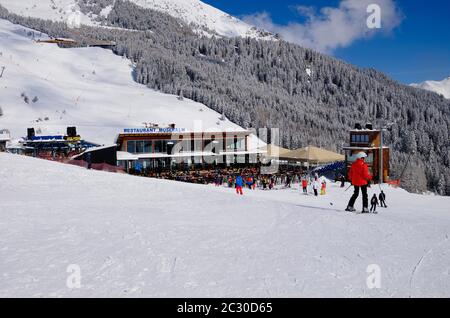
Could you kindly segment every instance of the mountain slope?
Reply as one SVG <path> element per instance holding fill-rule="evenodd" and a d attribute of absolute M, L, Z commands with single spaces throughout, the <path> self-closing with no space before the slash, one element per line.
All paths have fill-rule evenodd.
<path fill-rule="evenodd" d="M 113 144 L 115 135 L 125 127 L 141 127 L 143 122 L 165 125 L 172 123 L 187 129 L 242 129 L 229 121 L 218 120 L 222 116 L 203 105 L 187 99 L 180 101 L 177 96 L 164 94 L 157 92 L 135 82 L 132 77 L 133 68 L 130 61 L 115 55 L 111 51 L 95 48 L 61 49 L 52 44 L 39 44 L 33 41 L 32 37 L 48 38 L 43 34 L 0 19 L 0 70 L 3 65 L 5 70 L 0 82 L 0 106 L 4 114 L 0 118 L 0 129 L 9 129 L 15 138 L 26 135 L 26 127 L 35 127 L 43 133 L 64 133 L 67 126 L 77 125 L 82 136 L 92 141 Z M 36 96 L 38 101 L 32 102 Z"/>
<path fill-rule="evenodd" d="M 242 21 L 213 7 L 198 0 L 128 0 L 131 2 L 143 8 L 151 9 L 159 11 L 180 19 L 189 24 L 199 33 L 210 35 L 217 35 L 231 37 L 250 37 L 264 39 L 271 39 L 275 38 L 271 34 L 253 27 Z M 12 12 L 20 15 L 46 19 L 58 22 L 66 22 L 73 17 L 78 17 L 81 24 L 89 25 L 99 25 L 102 18 L 106 16 L 110 9 L 117 0 L 4 0 L 0 0 L 0 4 Z"/>
<path fill-rule="evenodd" d="M 142 7 L 156 10 L 167 13 L 176 18 L 180 18 L 188 24 L 192 23 L 204 30 L 213 30 L 218 34 L 223 36 L 232 37 L 240 36 L 241 37 L 264 38 L 271 38 L 271 35 L 266 32 L 259 30 L 236 18 L 198 0 L 132 0 L 130 1 Z"/>
<path fill-rule="evenodd" d="M 409 194 L 402 190 L 386 188 L 389 209 L 382 209 L 378 215 L 358 215 L 342 212 L 351 194 L 331 183 L 327 195 L 320 198 L 299 195 L 298 186 L 276 191 L 245 191 L 244 197 L 237 197 L 233 188 L 195 185 L 86 170 L 76 167 L 38 159 L 0 153 L 0 297 L 7 297 L 303 297 L 450 297 L 449 265 L 450 261 L 450 216 L 448 209 L 450 198 Z M 381 289 L 369 289 L 365 283 L 370 274 L 366 270 L 373 263 L 381 268 Z M 66 282 L 70 274 L 67 270 L 69 265 L 77 265 L 81 271 L 81 289 L 68 289 Z M 368 193 L 379 190 L 373 186 Z"/>
<path fill-rule="evenodd" d="M 11 12 L 22 16 L 40 18 L 57 22 L 67 22 L 70 16 L 79 17 L 79 22 L 83 24 L 93 25 L 93 17 L 81 12 L 78 4 L 78 0 L 19 0 L 21 1 L 13 0 L 0 0 L 0 4 L 6 8 Z"/>
<path fill-rule="evenodd" d="M 426 81 L 422 83 L 418 84 L 411 84 L 411 86 L 418 88 L 424 89 L 430 91 L 431 91 L 444 96 L 445 98 L 450 99 L 450 77 L 447 78 L 441 81 Z"/>
<path fill-rule="evenodd" d="M 434 93 L 403 85 L 372 69 L 360 69 L 336 59 L 284 41 L 259 41 L 249 38 L 218 38 L 200 37 L 192 32 L 185 24 L 169 15 L 122 1 L 116 1 L 104 23 L 113 28 L 84 27 L 76 30 L 68 29 L 66 25 L 35 19 L 28 19 L 6 12 L 0 6 L 0 16 L 55 36 L 77 38 L 81 43 L 85 39 L 113 40 L 117 43 L 114 52 L 135 62 L 135 78 L 137 82 L 164 92 L 183 96 L 204 104 L 229 118 L 243 127 L 271 127 L 280 129 L 281 144 L 285 147 L 294 148 L 314 144 L 340 152 L 348 137 L 348 131 L 357 123 L 372 122 L 377 128 L 388 123 L 394 124 L 385 134 L 385 143 L 391 146 L 392 178 L 398 178 L 406 166 L 402 185 L 410 191 L 421 192 L 431 190 L 441 194 L 450 194 L 450 146 L 447 142 L 450 138 L 450 102 Z"/>

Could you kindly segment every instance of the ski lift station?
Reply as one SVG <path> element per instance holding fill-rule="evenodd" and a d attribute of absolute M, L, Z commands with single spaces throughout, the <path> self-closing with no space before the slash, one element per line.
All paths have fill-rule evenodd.
<path fill-rule="evenodd" d="M 36 130 L 33 128 L 27 128 L 27 136 L 22 139 L 18 144 L 14 144 L 7 147 L 7 150 L 12 153 L 23 154 L 44 159 L 59 160 L 70 158 L 71 156 L 79 154 L 90 148 L 97 147 L 100 145 L 80 139 L 82 138 L 77 133 L 76 127 L 67 127 L 67 135 L 42 135 L 36 134 Z"/>
<path fill-rule="evenodd" d="M 364 127 L 360 124 L 356 124 L 354 129 L 350 131 L 350 140 L 349 145 L 344 146 L 347 169 L 349 169 L 352 163 L 356 160 L 355 155 L 360 152 L 364 152 L 368 155 L 365 161 L 368 164 L 370 172 L 373 176 L 374 182 L 389 182 L 390 166 L 389 162 L 390 156 L 390 148 L 383 145 L 383 139 L 382 130 L 375 130 L 372 124 L 368 124 Z"/>

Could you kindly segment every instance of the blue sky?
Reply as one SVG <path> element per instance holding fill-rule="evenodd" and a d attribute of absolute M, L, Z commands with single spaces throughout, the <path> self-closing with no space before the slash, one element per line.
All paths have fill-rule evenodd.
<path fill-rule="evenodd" d="M 334 9 L 334 16 L 340 16 L 340 10 L 344 7 L 343 2 L 356 4 L 359 0 L 208 0 L 201 0 L 233 15 L 275 30 L 290 37 L 301 45 L 310 46 L 360 67 L 372 67 L 384 72 L 400 82 L 406 83 L 421 82 L 427 80 L 441 80 L 450 76 L 450 1 L 442 0 L 430 0 L 426 1 L 412 0 L 371 0 L 370 3 L 380 3 L 384 11 L 381 15 L 385 28 L 369 36 L 358 34 L 333 41 L 329 39 L 322 39 L 312 35 L 314 45 L 302 40 L 311 34 L 317 25 L 313 23 L 308 23 L 308 19 L 298 11 L 298 7 L 313 7 L 317 9 L 314 14 L 315 21 L 323 20 L 323 15 L 319 10 L 323 8 Z M 350 25 L 347 31 L 338 32 L 340 36 L 355 28 Z M 366 20 L 365 12 L 360 13 Z"/>

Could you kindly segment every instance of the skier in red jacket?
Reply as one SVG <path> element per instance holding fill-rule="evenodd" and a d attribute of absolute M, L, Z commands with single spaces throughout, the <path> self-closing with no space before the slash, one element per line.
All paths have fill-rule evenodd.
<path fill-rule="evenodd" d="M 364 160 L 367 156 L 367 153 L 361 152 L 356 155 L 357 159 L 352 165 L 349 171 L 348 175 L 349 179 L 354 187 L 354 193 L 349 202 L 346 211 L 352 212 L 356 211 L 354 207 L 355 202 L 359 195 L 360 190 L 361 188 L 363 203 L 363 208 L 362 213 L 369 213 L 368 204 L 368 196 L 367 191 L 368 183 L 373 177 L 370 175 L 368 167 Z"/>

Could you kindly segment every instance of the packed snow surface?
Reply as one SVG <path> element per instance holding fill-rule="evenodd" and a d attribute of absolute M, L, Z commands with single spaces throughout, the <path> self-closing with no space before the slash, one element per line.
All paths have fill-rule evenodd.
<path fill-rule="evenodd" d="M 381 209 L 379 214 L 359 215 L 343 211 L 351 193 L 333 184 L 328 186 L 328 195 L 318 197 L 301 195 L 297 184 L 291 189 L 244 191 L 244 196 L 238 196 L 229 188 L 188 184 L 94 171 L 38 159 L 0 153 L 0 296 L 65 297 L 97 296 L 150 297 L 391 297 L 450 297 L 450 227 L 449 198 L 427 195 L 412 195 L 402 190 L 385 187 L 389 209 Z M 366 280 L 372 274 L 365 271 L 372 263 L 380 267 L 380 289 L 369 289 Z M 70 289 L 65 285 L 75 267 L 81 270 L 81 289 Z M 378 186 L 370 189 L 369 193 L 379 192 Z"/>
<path fill-rule="evenodd" d="M 0 70 L 5 67 L 3 75 L 0 79 L 0 106 L 4 112 L 0 119 L 0 129 L 9 129 L 13 138 L 25 136 L 27 127 L 34 127 L 42 134 L 64 134 L 67 126 L 76 126 L 82 137 L 93 142 L 108 144 L 115 142 L 114 137 L 125 128 L 143 127 L 147 123 L 155 123 L 163 127 L 174 122 L 177 127 L 189 130 L 204 131 L 239 130 L 243 129 L 227 120 L 220 120 L 221 115 L 202 104 L 187 99 L 179 100 L 176 96 L 159 93 L 135 82 L 132 77 L 133 67 L 129 60 L 115 55 L 110 51 L 99 48 L 85 48 L 63 49 L 54 44 L 37 43 L 33 40 L 48 37 L 40 33 L 0 19 Z"/>
<path fill-rule="evenodd" d="M 450 77 L 447 78 L 441 81 L 426 81 L 422 83 L 418 84 L 411 84 L 411 86 L 424 89 L 430 91 L 437 93 L 444 96 L 445 98 L 450 99 Z"/>

